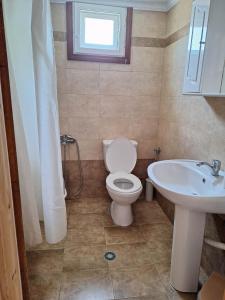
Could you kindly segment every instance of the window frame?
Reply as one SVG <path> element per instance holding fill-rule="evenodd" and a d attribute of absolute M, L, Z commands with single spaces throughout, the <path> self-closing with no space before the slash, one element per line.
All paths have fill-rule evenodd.
<path fill-rule="evenodd" d="M 97 4 L 99 5 L 87 3 L 75 2 L 73 3 L 74 29 L 74 45 L 73 43 L 75 53 L 105 55 L 119 56 L 123 56 L 125 52 L 126 23 L 127 10 L 123 7 L 112 6 Z M 96 19 L 113 21 L 113 32 L 114 30 L 113 39 L 113 44 L 109 46 L 90 44 L 85 44 L 85 18 L 89 18 Z"/>
<path fill-rule="evenodd" d="M 109 63 L 126 64 L 130 64 L 131 52 L 131 42 L 132 28 L 133 8 L 128 6 L 127 10 L 126 22 L 125 39 L 125 55 L 121 56 L 105 54 L 97 54 L 91 53 L 93 54 L 83 53 L 74 53 L 74 46 L 75 42 L 74 37 L 74 28 L 73 5 L 73 1 L 66 1 L 66 18 L 67 40 L 67 59 L 70 60 L 83 61 L 96 62 Z"/>

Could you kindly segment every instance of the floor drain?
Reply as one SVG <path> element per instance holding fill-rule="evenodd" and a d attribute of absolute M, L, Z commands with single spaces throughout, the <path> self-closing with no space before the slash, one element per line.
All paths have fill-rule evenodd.
<path fill-rule="evenodd" d="M 104 256 L 106 260 L 107 260 L 111 261 L 115 259 L 116 257 L 115 253 L 111 252 L 106 252 Z"/>

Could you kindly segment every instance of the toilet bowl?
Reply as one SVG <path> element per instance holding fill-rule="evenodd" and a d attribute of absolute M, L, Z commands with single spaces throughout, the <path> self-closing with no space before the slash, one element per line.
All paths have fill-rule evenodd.
<path fill-rule="evenodd" d="M 106 187 L 109 194 L 112 199 L 111 210 L 111 216 L 115 224 L 122 226 L 129 226 L 133 221 L 133 217 L 131 205 L 133 203 L 137 200 L 140 195 L 142 191 L 142 184 L 139 178 L 132 174 L 131 173 L 135 166 L 137 159 L 137 142 L 133 141 L 124 138 L 120 138 L 115 140 L 103 140 L 104 154 L 104 160 L 106 168 L 110 173 L 106 179 Z"/>

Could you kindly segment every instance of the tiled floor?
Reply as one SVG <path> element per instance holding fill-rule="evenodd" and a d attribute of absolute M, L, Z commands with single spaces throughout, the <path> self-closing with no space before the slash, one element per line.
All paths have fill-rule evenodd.
<path fill-rule="evenodd" d="M 140 200 L 133 206 L 135 219 L 133 225 L 127 228 L 118 227 L 113 224 L 109 212 L 110 201 L 106 198 L 84 198 L 76 201 L 68 201 L 68 235 L 64 242 L 51 246 L 45 243 L 28 252 L 28 257 L 30 273 L 30 285 L 32 300 L 108 300 L 112 299 L 143 300 L 176 300 L 180 299 L 191 300 L 196 299 L 196 295 L 178 293 L 169 285 L 169 278 L 172 232 L 172 227 L 169 221 L 156 202 L 147 202 Z M 116 259 L 112 261 L 106 261 L 104 255 L 108 250 L 116 253 Z"/>

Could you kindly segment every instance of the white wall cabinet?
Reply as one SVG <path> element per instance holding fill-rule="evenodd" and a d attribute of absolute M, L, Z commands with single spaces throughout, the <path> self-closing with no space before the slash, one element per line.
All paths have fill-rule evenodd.
<path fill-rule="evenodd" d="M 199 94 L 207 96 L 225 96 L 225 16 L 225 0 L 195 0 L 193 3 L 192 14 L 189 37 L 188 49 L 184 80 L 184 85 L 183 90 L 184 94 Z"/>
<path fill-rule="evenodd" d="M 224 63 L 224 68 L 223 77 L 221 89 L 221 93 L 225 95 L 225 65 Z"/>

